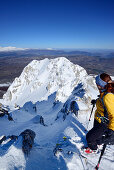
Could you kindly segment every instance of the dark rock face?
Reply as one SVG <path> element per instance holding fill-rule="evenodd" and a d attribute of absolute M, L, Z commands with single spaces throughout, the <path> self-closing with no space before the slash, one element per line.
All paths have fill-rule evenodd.
<path fill-rule="evenodd" d="M 2 98 L 2 97 L 6 92 L 9 87 L 10 86 L 4 86 L 0 87 L 0 98 Z"/>
<path fill-rule="evenodd" d="M 30 129 L 27 129 L 21 133 L 20 136 L 22 136 L 22 149 L 24 153 L 24 154 L 28 156 L 28 154 L 29 154 L 32 147 L 34 143 L 34 139 L 36 135 L 35 132 Z"/>

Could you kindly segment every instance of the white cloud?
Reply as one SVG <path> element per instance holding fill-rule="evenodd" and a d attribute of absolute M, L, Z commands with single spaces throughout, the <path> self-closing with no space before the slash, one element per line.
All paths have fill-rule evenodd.
<path fill-rule="evenodd" d="M 47 48 L 47 50 L 54 50 L 51 48 Z"/>
<path fill-rule="evenodd" d="M 8 46 L 9 47 L 0 47 L 0 51 L 2 52 L 3 51 L 13 51 L 22 50 L 26 50 L 28 48 L 20 48 Z"/>

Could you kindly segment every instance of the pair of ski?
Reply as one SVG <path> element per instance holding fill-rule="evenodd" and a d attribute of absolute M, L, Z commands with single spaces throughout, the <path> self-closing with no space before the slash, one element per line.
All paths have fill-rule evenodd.
<path fill-rule="evenodd" d="M 94 165 L 95 167 L 95 170 L 98 170 L 99 168 L 100 163 L 103 155 L 106 148 L 106 144 L 104 144 L 102 149 L 100 155 L 98 162 L 96 166 L 95 166 L 95 165 L 95 164 L 89 161 L 88 159 L 88 155 L 84 154 L 81 152 L 80 151 L 81 156 L 85 159 L 86 165 L 88 163 L 92 165 L 93 167 Z"/>

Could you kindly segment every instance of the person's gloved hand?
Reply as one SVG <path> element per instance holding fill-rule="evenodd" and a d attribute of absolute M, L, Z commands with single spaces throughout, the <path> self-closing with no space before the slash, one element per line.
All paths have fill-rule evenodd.
<path fill-rule="evenodd" d="M 94 98 L 92 101 L 91 99 L 91 104 L 94 105 L 96 104 L 96 100 Z"/>

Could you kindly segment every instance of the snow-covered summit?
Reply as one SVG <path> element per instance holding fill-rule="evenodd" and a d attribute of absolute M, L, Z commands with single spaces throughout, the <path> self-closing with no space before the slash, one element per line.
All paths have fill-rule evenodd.
<path fill-rule="evenodd" d="M 76 65 L 72 63 L 67 59 L 63 57 L 59 57 L 61 58 L 51 59 L 46 59 L 38 61 L 39 60 L 34 60 L 25 67 L 20 77 L 16 78 L 6 93 L 3 97 L 3 98 L 5 102 L 14 104 L 15 103 L 21 105 L 25 104 L 28 101 L 36 102 L 38 101 L 47 100 L 48 96 L 56 92 L 56 100 L 58 100 L 62 102 L 66 101 L 73 90 L 79 83 L 82 83 L 85 87 L 87 89 L 89 85 L 94 86 L 93 78 L 88 75 L 85 69 L 78 65 Z"/>
<path fill-rule="evenodd" d="M 72 63 L 67 59 L 63 57 L 59 57 L 61 58 L 51 59 L 46 59 L 38 61 L 39 60 L 34 60 L 25 67 L 20 77 L 16 78 L 6 93 L 3 97 L 3 98 L 5 102 L 14 104 L 15 103 L 21 105 L 25 104 L 28 101 L 36 102 L 38 101 L 47 100 L 48 96 L 56 92 L 56 100 L 58 100 L 62 102 L 66 101 L 73 90 L 79 83 L 82 83 L 86 89 L 87 91 L 89 86 L 90 85 L 95 87 L 93 80 L 93 78 L 88 75 L 85 69 L 78 65 L 76 65 Z"/>

